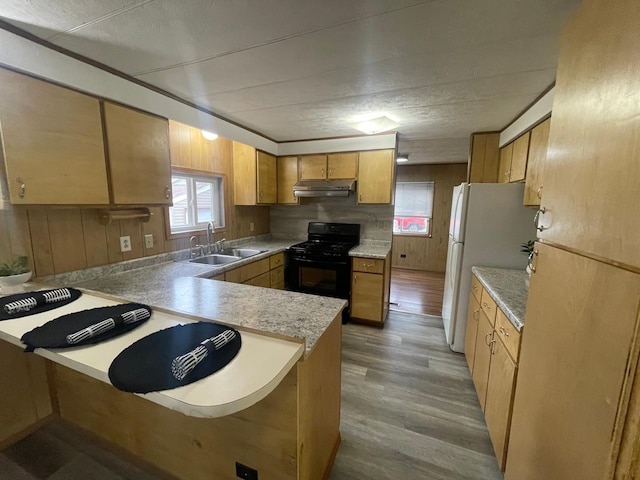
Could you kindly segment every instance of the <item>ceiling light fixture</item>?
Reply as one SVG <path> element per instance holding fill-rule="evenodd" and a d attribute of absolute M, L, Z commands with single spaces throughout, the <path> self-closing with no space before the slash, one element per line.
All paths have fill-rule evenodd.
<path fill-rule="evenodd" d="M 381 116 L 352 124 L 350 126 L 364 133 L 369 134 L 374 134 L 391 130 L 399 126 L 400 125 L 386 116 Z"/>
<path fill-rule="evenodd" d="M 201 130 L 202 135 L 205 139 L 210 140 L 214 140 L 218 138 L 218 135 L 214 133 L 205 130 Z"/>
<path fill-rule="evenodd" d="M 396 158 L 396 162 L 399 163 L 409 162 L 407 161 L 409 160 L 407 155 L 401 155 Z"/>

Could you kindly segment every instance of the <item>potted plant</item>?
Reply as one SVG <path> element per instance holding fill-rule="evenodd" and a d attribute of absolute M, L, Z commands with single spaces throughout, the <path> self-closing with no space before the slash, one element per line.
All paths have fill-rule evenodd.
<path fill-rule="evenodd" d="M 31 278 L 32 273 L 29 268 L 27 256 L 19 256 L 11 262 L 0 264 L 0 293 L 5 294 L 18 293 L 24 291 L 23 284 Z"/>
<path fill-rule="evenodd" d="M 521 244 L 521 252 L 527 254 L 528 258 L 526 269 L 527 273 L 530 277 L 532 272 L 530 267 L 533 255 L 535 242 L 537 240 L 529 240 Z"/>

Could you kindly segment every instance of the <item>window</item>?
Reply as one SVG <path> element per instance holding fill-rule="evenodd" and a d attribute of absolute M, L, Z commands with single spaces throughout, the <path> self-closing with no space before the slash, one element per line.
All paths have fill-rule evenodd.
<path fill-rule="evenodd" d="M 433 205 L 434 182 L 398 182 L 396 186 L 393 231 L 394 234 L 407 234 L 431 236 L 431 225 Z"/>
<path fill-rule="evenodd" d="M 169 217 L 171 229 L 171 233 L 185 232 L 205 229 L 208 222 L 213 221 L 215 228 L 224 227 L 223 177 L 176 173 L 172 173 L 172 184 L 173 206 L 169 208 Z"/>

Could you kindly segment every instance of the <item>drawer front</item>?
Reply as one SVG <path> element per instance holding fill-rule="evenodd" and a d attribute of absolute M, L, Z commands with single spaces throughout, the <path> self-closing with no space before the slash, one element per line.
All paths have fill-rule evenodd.
<path fill-rule="evenodd" d="M 284 265 L 284 255 L 283 253 L 279 253 L 269 257 L 269 267 L 270 269 L 274 269 L 280 266 Z"/>
<path fill-rule="evenodd" d="M 245 265 L 225 273 L 225 278 L 227 282 L 238 283 L 243 283 L 250 279 L 269 271 L 269 257 L 261 260 Z"/>
<path fill-rule="evenodd" d="M 377 259 L 358 257 L 353 257 L 353 271 L 383 274 L 384 270 L 384 259 Z"/>
<path fill-rule="evenodd" d="M 472 276 L 471 287 L 471 291 L 474 296 L 478 302 L 479 304 L 481 301 L 481 295 L 483 288 L 480 282 L 475 275 Z"/>
<path fill-rule="evenodd" d="M 270 271 L 271 283 L 271 288 L 276 289 L 284 289 L 284 266 L 280 266 Z"/>
<path fill-rule="evenodd" d="M 496 325 L 495 324 L 496 313 L 497 307 L 496 302 L 492 299 L 487 290 L 482 289 L 481 298 L 480 304 L 483 311 L 486 315 L 492 326 Z"/>
<path fill-rule="evenodd" d="M 257 286 L 267 288 L 271 288 L 270 277 L 270 272 L 266 272 L 258 276 L 250 279 L 243 283 L 248 285 Z"/>
<path fill-rule="evenodd" d="M 495 328 L 497 337 L 501 339 L 507 350 L 513 359 L 518 362 L 521 335 L 502 311 L 498 307 L 496 317 L 496 324 Z"/>

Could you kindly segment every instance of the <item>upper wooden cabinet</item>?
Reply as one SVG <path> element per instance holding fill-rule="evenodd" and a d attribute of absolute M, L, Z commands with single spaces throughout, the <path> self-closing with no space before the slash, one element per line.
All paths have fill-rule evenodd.
<path fill-rule="evenodd" d="M 471 154 L 468 178 L 468 182 L 473 183 L 493 183 L 497 182 L 499 163 L 500 161 L 499 140 L 500 133 L 476 133 L 471 135 Z"/>
<path fill-rule="evenodd" d="M 527 165 L 527 161 L 529 146 L 530 132 L 526 132 L 515 140 L 513 143 L 513 151 L 512 155 L 509 179 L 510 182 L 524 181 L 525 177 Z"/>
<path fill-rule="evenodd" d="M 239 142 L 233 142 L 234 198 L 235 205 L 249 205 L 272 204 L 277 203 L 277 183 L 276 160 L 275 156 L 257 150 L 253 147 Z"/>
<path fill-rule="evenodd" d="M 357 171 L 358 155 L 355 151 L 350 153 L 325 154 L 321 155 L 309 155 L 301 156 L 300 161 L 300 180 L 327 179 L 352 179 L 357 177 Z"/>
<path fill-rule="evenodd" d="M 172 204 L 171 185 L 171 162 L 170 158 L 168 120 L 104 101 L 104 118 L 111 186 L 111 203 L 118 205 L 133 204 L 151 204 L 168 205 Z"/>
<path fill-rule="evenodd" d="M 525 183 L 525 191 L 523 201 L 524 205 L 540 205 L 540 201 L 542 197 L 543 178 L 542 177 L 544 164 L 546 160 L 551 119 L 549 118 L 531 130 L 527 168 Z"/>
<path fill-rule="evenodd" d="M 513 142 L 500 149 L 500 159 L 499 166 L 497 182 L 501 183 L 507 183 L 510 181 L 511 165 L 513 150 Z"/>
<path fill-rule="evenodd" d="M 299 199 L 293 194 L 293 186 L 298 180 L 298 156 L 287 156 L 285 157 L 277 157 L 277 204 L 299 204 Z"/>
<path fill-rule="evenodd" d="M 0 122 L 8 189 L 11 204 L 109 204 L 109 197 L 99 101 L 95 98 L 39 80 L 2 69 L 0 69 Z"/>
<path fill-rule="evenodd" d="M 392 204 L 395 181 L 395 150 L 360 151 L 358 165 L 357 200 L 359 204 Z"/>

